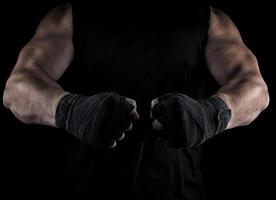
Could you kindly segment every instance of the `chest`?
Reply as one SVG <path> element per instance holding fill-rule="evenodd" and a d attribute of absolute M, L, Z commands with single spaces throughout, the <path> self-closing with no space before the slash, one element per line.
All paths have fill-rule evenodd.
<path fill-rule="evenodd" d="M 79 29 L 77 34 L 79 43 L 78 54 L 81 61 L 88 65 L 96 64 L 107 65 L 115 65 L 126 66 L 155 63 L 165 63 L 183 65 L 188 64 L 192 67 L 196 67 L 198 59 L 202 56 L 202 34 L 200 28 L 194 24 L 185 24 L 176 26 L 170 25 L 159 26 L 125 25 L 116 25 L 105 25 L 92 27 L 84 26 Z"/>

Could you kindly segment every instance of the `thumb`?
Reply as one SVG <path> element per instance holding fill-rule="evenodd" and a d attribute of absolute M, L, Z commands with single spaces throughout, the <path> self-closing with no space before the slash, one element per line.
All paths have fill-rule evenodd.
<path fill-rule="evenodd" d="M 157 119 L 159 118 L 166 113 L 166 109 L 163 103 L 159 102 L 158 99 L 154 99 L 151 103 L 151 118 L 153 119 Z"/>
<path fill-rule="evenodd" d="M 126 102 L 130 105 L 132 109 L 131 110 L 128 114 L 128 117 L 132 120 L 138 120 L 139 118 L 139 114 L 137 110 L 137 106 L 136 101 L 130 98 L 126 98 Z"/>

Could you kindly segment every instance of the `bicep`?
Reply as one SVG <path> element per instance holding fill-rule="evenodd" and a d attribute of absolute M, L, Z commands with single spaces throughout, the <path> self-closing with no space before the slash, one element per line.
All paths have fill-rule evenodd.
<path fill-rule="evenodd" d="M 70 5 L 64 5 L 54 9 L 42 20 L 37 29 L 33 37 L 28 44 L 26 44 L 19 54 L 17 62 L 13 72 L 19 71 L 30 70 L 35 68 L 39 68 L 45 72 L 48 76 L 55 80 L 61 77 L 61 76 L 66 70 L 70 64 L 73 58 L 74 51 L 72 39 L 72 20 L 71 9 Z"/>
<path fill-rule="evenodd" d="M 210 25 L 208 39 L 205 52 L 206 60 L 209 69 L 214 78 L 217 80 L 220 85 L 223 85 L 237 77 L 245 77 L 253 75 L 260 75 L 259 70 L 256 58 L 252 52 L 248 49 L 244 43 L 238 30 L 234 24 L 228 16 L 222 12 L 213 8 L 212 10 Z"/>

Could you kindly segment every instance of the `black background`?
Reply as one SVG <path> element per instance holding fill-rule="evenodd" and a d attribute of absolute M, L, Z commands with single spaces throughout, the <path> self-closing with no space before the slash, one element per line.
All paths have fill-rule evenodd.
<path fill-rule="evenodd" d="M 274 151 L 275 151 L 273 136 L 275 133 L 273 123 L 273 105 L 275 85 L 273 85 L 273 68 L 275 68 L 274 54 L 275 40 L 275 33 L 274 8 L 271 3 L 261 1 L 254 3 L 248 0 L 241 3 L 237 1 L 217 1 L 211 2 L 214 6 L 223 10 L 231 17 L 239 29 L 247 46 L 254 52 L 258 59 L 261 71 L 269 87 L 271 99 L 269 108 L 256 120 L 250 126 L 237 128 L 226 132 L 207 142 L 203 148 L 204 152 L 202 163 L 202 167 L 207 189 L 208 199 L 248 199 L 252 198 L 265 199 L 274 199 L 275 177 Z M 0 145 L 1 149 L 1 191 L 10 195 L 34 195 L 38 192 L 44 195 L 51 186 L 58 183 L 58 172 L 60 156 L 58 149 L 63 148 L 58 144 L 62 144 L 61 137 L 55 128 L 25 125 L 18 121 L 10 112 L 0 105 L 1 117 Z M 21 48 L 32 36 L 37 25 L 44 15 L 53 7 L 63 1 L 45 1 L 29 1 L 16 1 L 5 4 L 0 4 L 1 11 L 0 42 L 1 46 L 0 79 L 0 92 L 2 96 L 6 81 L 16 61 L 17 56 Z"/>

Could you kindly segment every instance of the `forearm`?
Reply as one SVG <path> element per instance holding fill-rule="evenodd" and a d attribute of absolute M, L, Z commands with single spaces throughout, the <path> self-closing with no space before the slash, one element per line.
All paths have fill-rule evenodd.
<path fill-rule="evenodd" d="M 269 96 L 267 87 L 265 83 L 261 77 L 257 76 L 256 77 L 252 76 L 238 76 L 222 86 L 214 96 L 220 97 L 227 105 L 231 109 L 232 115 L 228 125 L 226 129 L 234 128 L 234 127 L 247 125 L 253 121 L 268 105 L 269 101 Z"/>
<path fill-rule="evenodd" d="M 32 67 L 27 69 L 14 71 L 8 80 L 6 86 L 4 93 L 3 100 L 4 105 L 11 110 L 12 113 L 21 121 L 25 123 L 44 124 L 42 125 L 56 126 L 55 121 L 55 113 L 57 105 L 59 101 L 66 93 L 60 86 L 41 69 L 38 67 Z"/>

